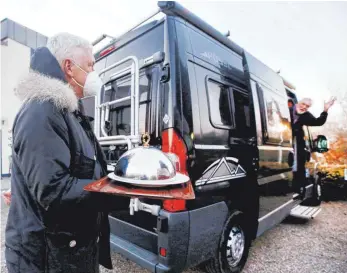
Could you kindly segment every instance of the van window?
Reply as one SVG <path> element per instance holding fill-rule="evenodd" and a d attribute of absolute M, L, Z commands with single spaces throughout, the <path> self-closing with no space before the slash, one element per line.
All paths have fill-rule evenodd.
<path fill-rule="evenodd" d="M 230 96 L 229 91 L 230 93 L 229 87 L 217 81 L 207 78 L 207 89 L 209 105 L 209 112 L 210 120 L 213 126 L 219 128 L 223 128 L 230 129 L 232 126 L 232 114 L 230 102 Z"/>
<path fill-rule="evenodd" d="M 250 116 L 249 99 L 248 95 L 244 93 L 237 90 L 233 89 L 234 109 L 234 113 L 235 125 L 237 132 L 237 136 L 244 137 L 245 137 L 249 136 L 251 132 L 250 129 L 251 125 L 250 124 Z"/>
<path fill-rule="evenodd" d="M 289 110 L 287 104 L 287 99 L 285 96 L 281 96 L 278 92 L 273 91 L 263 86 L 258 85 L 261 91 L 264 105 L 263 106 L 263 112 L 262 116 L 263 120 L 265 142 L 269 144 L 276 144 L 286 146 L 290 146 L 292 141 L 291 136 L 291 132 L 290 117 Z"/>
<path fill-rule="evenodd" d="M 117 104 L 111 107 L 110 115 L 111 131 L 111 135 L 130 135 L 131 131 L 130 123 L 131 115 L 130 100 L 128 100 Z M 150 108 L 151 96 L 151 91 L 150 93 L 152 82 L 152 74 L 148 73 L 143 73 L 140 75 L 139 82 L 140 85 L 139 90 L 140 99 L 139 100 L 140 104 L 139 113 L 139 132 L 145 132 L 147 127 L 146 121 L 148 120 Z M 106 92 L 105 97 L 105 101 L 120 99 L 129 96 L 131 91 L 130 76 L 125 78 L 112 82 L 112 89 Z"/>

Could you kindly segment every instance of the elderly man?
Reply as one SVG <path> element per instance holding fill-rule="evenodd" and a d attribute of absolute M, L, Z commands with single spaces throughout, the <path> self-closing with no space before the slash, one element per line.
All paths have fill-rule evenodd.
<path fill-rule="evenodd" d="M 48 40 L 47 47 L 37 49 L 31 60 L 31 71 L 16 89 L 17 96 L 24 102 L 16 117 L 13 128 L 13 162 L 11 188 L 12 194 L 6 230 L 6 243 L 5 256 L 9 273 L 22 272 L 38 272 L 84 273 L 99 272 L 99 263 L 111 269 L 108 216 L 106 212 L 110 209 L 129 207 L 129 198 L 101 196 L 83 190 L 84 186 L 106 175 L 106 162 L 89 123 L 89 119 L 83 113 L 80 101 L 82 97 L 93 95 L 100 90 L 102 83 L 94 69 L 94 59 L 91 46 L 87 41 L 69 34 L 58 34 Z"/>
<path fill-rule="evenodd" d="M 306 157 L 305 146 L 306 148 L 305 142 L 303 126 L 320 126 L 324 125 L 327 119 L 328 113 L 329 108 L 334 104 L 335 101 L 334 97 L 324 104 L 324 110 L 317 119 L 308 111 L 312 104 L 312 100 L 309 98 L 304 98 L 294 105 L 291 105 L 290 110 L 294 143 L 295 155 L 295 161 L 293 169 L 294 175 L 294 190 L 299 193 L 304 194 L 305 172 L 305 167 Z"/>

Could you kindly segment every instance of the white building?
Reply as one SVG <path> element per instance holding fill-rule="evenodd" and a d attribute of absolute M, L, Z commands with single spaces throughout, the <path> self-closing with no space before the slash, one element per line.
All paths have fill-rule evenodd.
<path fill-rule="evenodd" d="M 1 177 L 5 176 L 9 176 L 10 171 L 11 151 L 11 129 L 15 116 L 19 109 L 20 103 L 14 94 L 14 89 L 21 76 L 28 71 L 30 64 L 30 57 L 36 47 L 45 46 L 48 38 L 15 22 L 8 19 L 1 20 L 1 87 L 0 106 L 1 117 L 0 130 L 0 169 Z"/>

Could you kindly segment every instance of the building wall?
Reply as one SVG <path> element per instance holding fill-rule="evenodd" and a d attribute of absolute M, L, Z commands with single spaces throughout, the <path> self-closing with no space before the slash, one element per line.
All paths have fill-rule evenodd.
<path fill-rule="evenodd" d="M 20 102 L 14 94 L 14 89 L 21 77 L 28 72 L 30 64 L 31 48 L 26 46 L 11 39 L 6 39 L 1 42 L 1 133 L 2 137 L 1 146 L 1 172 L 3 176 L 9 174 L 11 150 L 11 130 L 14 119 L 20 107 Z"/>

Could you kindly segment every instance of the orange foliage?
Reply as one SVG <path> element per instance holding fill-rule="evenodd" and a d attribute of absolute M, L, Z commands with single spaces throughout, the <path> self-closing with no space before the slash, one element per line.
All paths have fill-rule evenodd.
<path fill-rule="evenodd" d="M 331 143 L 330 146 L 329 152 L 328 152 L 324 154 L 326 161 L 327 164 L 347 164 L 347 137 L 343 134 L 339 134 L 334 142 Z"/>

